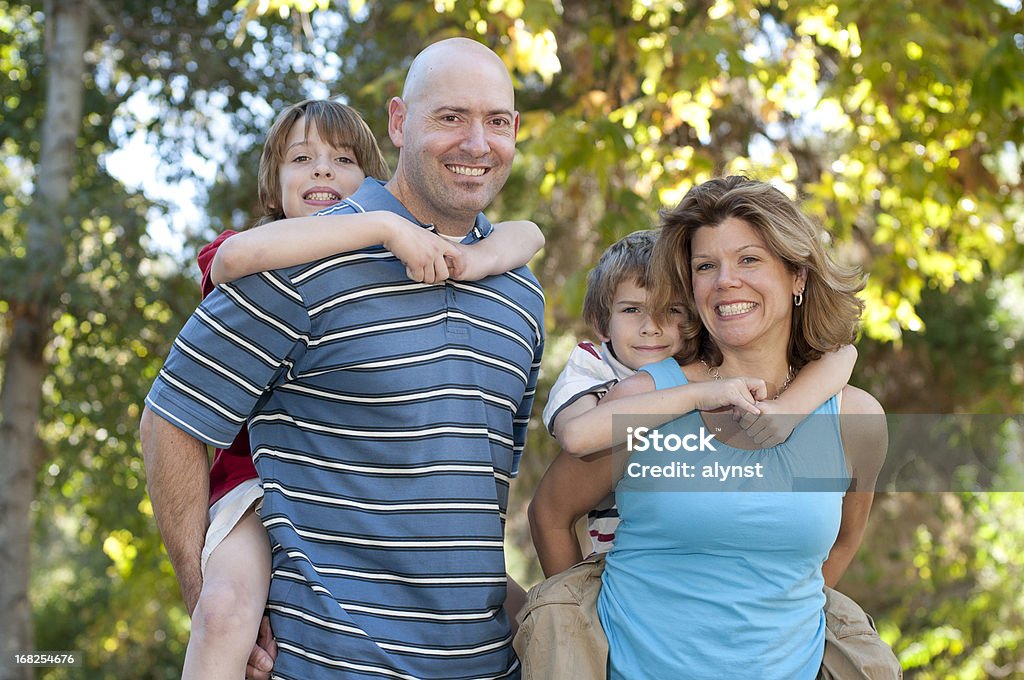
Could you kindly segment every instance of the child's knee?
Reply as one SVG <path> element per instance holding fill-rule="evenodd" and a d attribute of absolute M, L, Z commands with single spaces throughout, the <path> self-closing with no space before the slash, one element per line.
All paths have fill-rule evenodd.
<path fill-rule="evenodd" d="M 261 599 L 260 595 L 245 583 L 228 579 L 204 582 L 199 602 L 193 615 L 192 627 L 206 635 L 224 636 L 237 634 L 241 631 L 256 630 L 265 606 L 265 598 Z"/>

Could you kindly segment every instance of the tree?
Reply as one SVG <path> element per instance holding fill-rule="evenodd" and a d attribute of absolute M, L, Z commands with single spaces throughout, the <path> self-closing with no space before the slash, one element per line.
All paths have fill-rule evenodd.
<path fill-rule="evenodd" d="M 45 10 L 50 20 L 45 47 L 48 73 L 46 111 L 43 121 L 36 188 L 37 203 L 49 209 L 30 211 L 26 242 L 28 264 L 20 297 L 13 299 L 13 332 L 7 351 L 3 385 L 0 397 L 4 417 L 0 429 L 0 484 L 7 491 L 0 499 L 0 512 L 6 518 L 0 533 L 0 570 L 8 576 L 0 587 L 0 607 L 7 613 L 0 624 L 2 651 L 0 678 L 30 677 L 30 666 L 13 666 L 13 652 L 33 650 L 31 615 L 28 599 L 29 563 L 25 558 L 30 534 L 29 509 L 40 452 L 37 430 L 46 367 L 43 354 L 50 339 L 50 326 L 59 284 L 58 275 L 63 263 L 67 229 L 63 218 L 71 191 L 74 149 L 82 118 L 84 56 L 89 16 L 83 4 L 64 0 L 50 0 Z"/>
<path fill-rule="evenodd" d="M 126 677 L 152 666 L 152 677 L 175 677 L 188 625 L 146 501 L 136 430 L 142 399 L 184 318 L 196 302 L 195 283 L 168 256 L 148 248 L 146 223 L 160 213 L 160 207 L 107 174 L 104 156 L 135 133 L 151 135 L 167 158 L 220 156 L 231 142 L 263 130 L 268 122 L 252 111 L 269 108 L 262 99 L 301 99 L 302 81 L 286 77 L 261 86 L 265 58 L 286 71 L 309 69 L 309 59 L 287 59 L 292 46 L 291 22 L 267 19 L 260 30 L 270 32 L 259 49 L 231 44 L 240 21 L 230 2 L 210 3 L 198 13 L 193 3 L 164 3 L 161 7 L 127 1 L 118 3 L 0 3 L 2 101 L 4 211 L 0 220 L 0 294 L 3 414 L 0 564 L 9 575 L 0 588 L 0 600 L 12 615 L 1 617 L 6 651 L 0 661 L 0 677 L 30 677 L 31 667 L 13 665 L 13 649 L 85 650 L 84 666 L 93 677 Z M 234 135 L 213 140 L 205 122 L 224 115 Z M 167 163 L 165 178 L 189 178 L 190 167 Z M 139 114 L 128 101 L 143 90 L 152 108 Z M 29 611 L 30 537 L 41 562 L 33 571 Z"/>

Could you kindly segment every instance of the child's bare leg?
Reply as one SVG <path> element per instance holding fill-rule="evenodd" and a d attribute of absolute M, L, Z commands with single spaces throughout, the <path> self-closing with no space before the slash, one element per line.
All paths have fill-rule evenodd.
<path fill-rule="evenodd" d="M 245 677 L 246 662 L 255 642 L 268 595 L 270 575 L 270 548 L 268 536 L 256 513 L 250 510 L 214 550 L 208 559 L 201 594 L 192 618 L 192 630 L 186 653 L 182 679 L 238 680 Z"/>

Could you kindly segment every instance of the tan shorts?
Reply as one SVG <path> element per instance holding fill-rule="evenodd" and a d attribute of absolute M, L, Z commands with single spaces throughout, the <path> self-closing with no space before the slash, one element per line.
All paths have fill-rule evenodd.
<path fill-rule="evenodd" d="M 607 639 L 598 618 L 597 605 L 606 552 L 590 557 L 567 570 L 553 576 L 530 589 L 527 600 L 518 617 L 520 625 L 512 644 L 522 664 L 522 680 L 603 680 L 606 676 L 608 649 Z"/>
<path fill-rule="evenodd" d="M 512 643 L 522 663 L 522 680 L 605 680 L 608 651 L 607 640 L 599 620 L 597 606 L 605 554 L 591 557 L 529 590 L 526 603 L 519 615 L 520 627 Z M 825 608 L 826 636 L 823 660 L 818 676 L 822 680 L 897 680 L 903 677 L 899 662 L 890 648 L 879 636 L 872 620 L 855 601 L 835 590 L 825 587 L 826 601 Z"/>
<path fill-rule="evenodd" d="M 209 513 L 210 521 L 201 557 L 201 569 L 204 575 L 209 557 L 215 549 L 241 520 L 250 508 L 261 500 L 263 496 L 263 491 L 258 478 L 252 478 L 243 482 L 231 490 L 211 506 Z"/>
<path fill-rule="evenodd" d="M 852 599 L 833 589 L 825 587 L 826 601 L 824 610 L 826 621 L 826 637 L 823 661 L 818 677 L 822 680 L 895 680 L 903 677 L 901 666 L 892 650 L 879 636 L 871 617 Z"/>

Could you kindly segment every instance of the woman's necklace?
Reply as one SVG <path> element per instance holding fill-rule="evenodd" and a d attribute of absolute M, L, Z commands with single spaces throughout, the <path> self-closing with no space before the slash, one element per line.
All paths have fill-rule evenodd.
<path fill-rule="evenodd" d="M 795 372 L 791 364 L 788 368 L 787 375 L 779 391 L 771 400 L 777 400 L 786 390 L 790 385 L 795 376 Z M 714 380 L 720 380 L 721 378 L 720 372 L 717 366 L 712 366 L 702 357 L 700 360 L 706 369 L 709 376 Z"/>

